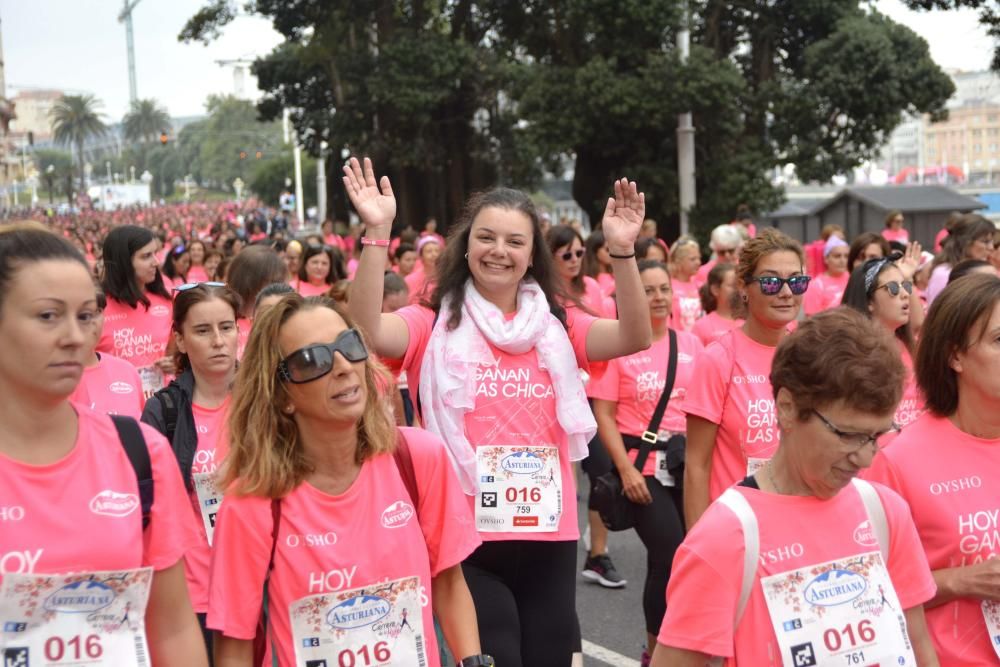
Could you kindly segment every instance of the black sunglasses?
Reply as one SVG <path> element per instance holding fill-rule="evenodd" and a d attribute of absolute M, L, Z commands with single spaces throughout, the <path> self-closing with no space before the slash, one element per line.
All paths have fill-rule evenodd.
<path fill-rule="evenodd" d="M 900 282 L 896 281 L 888 281 L 888 282 L 875 288 L 873 292 L 884 288 L 893 296 L 898 296 L 901 288 L 907 292 L 905 293 L 912 295 L 913 291 L 913 283 L 910 281 L 904 281 Z"/>
<path fill-rule="evenodd" d="M 302 348 L 292 353 L 280 362 L 277 369 L 279 378 L 283 381 L 298 384 L 311 382 L 330 373 L 334 365 L 334 353 L 339 352 L 349 362 L 359 362 L 368 359 L 368 352 L 358 331 L 354 329 L 348 329 L 340 334 L 334 342 L 329 344 L 316 344 Z"/>
<path fill-rule="evenodd" d="M 561 254 L 560 256 L 563 261 L 567 261 L 571 260 L 574 256 L 579 259 L 583 256 L 585 251 L 583 249 L 579 249 L 575 251 L 567 251 Z"/>
<path fill-rule="evenodd" d="M 225 287 L 225 283 L 211 281 L 209 282 L 199 282 L 187 283 L 171 288 L 176 292 L 185 292 L 200 287 L 210 287 L 214 288 Z"/>
<path fill-rule="evenodd" d="M 772 296 L 779 294 L 786 283 L 793 295 L 800 295 L 806 292 L 811 279 L 809 275 L 798 275 L 788 278 L 783 278 L 776 276 L 759 276 L 750 278 L 747 283 L 757 282 L 763 295 Z"/>

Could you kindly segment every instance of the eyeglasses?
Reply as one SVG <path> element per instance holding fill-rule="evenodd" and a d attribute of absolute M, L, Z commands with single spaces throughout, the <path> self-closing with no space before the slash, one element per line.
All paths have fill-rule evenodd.
<path fill-rule="evenodd" d="M 339 352 L 348 361 L 354 363 L 368 359 L 368 352 L 358 331 L 354 329 L 348 329 L 340 334 L 333 343 L 307 346 L 292 353 L 280 362 L 277 369 L 279 378 L 283 381 L 298 384 L 311 382 L 330 373 L 334 365 L 334 353 Z"/>
<path fill-rule="evenodd" d="M 210 287 L 214 288 L 225 287 L 225 283 L 221 282 L 195 282 L 191 283 L 188 283 L 172 287 L 173 291 L 178 292 L 185 292 L 200 287 Z"/>
<path fill-rule="evenodd" d="M 888 281 L 888 282 L 875 288 L 873 292 L 883 288 L 887 290 L 891 296 L 898 296 L 901 289 L 905 290 L 907 294 L 913 294 L 913 285 L 911 281 L 904 281 L 900 282 L 896 281 Z"/>
<path fill-rule="evenodd" d="M 783 278 L 775 276 L 763 276 L 751 277 L 746 283 L 758 282 L 762 294 L 769 296 L 773 296 L 779 294 L 786 283 L 793 295 L 800 295 L 806 293 L 811 278 L 806 275 L 798 275 L 788 278 Z"/>
<path fill-rule="evenodd" d="M 839 438 L 843 444 L 847 445 L 851 453 L 859 453 L 864 447 L 877 444 L 878 439 L 889 433 L 899 431 L 900 427 L 894 422 L 888 430 L 870 434 L 858 432 L 850 432 L 844 431 L 835 426 L 832 422 L 816 410 L 811 410 L 821 421 L 828 430 Z"/>
<path fill-rule="evenodd" d="M 563 261 L 567 261 L 571 260 L 574 256 L 578 259 L 582 257 L 585 251 L 581 249 L 574 251 L 568 251 L 561 254 L 560 256 Z"/>

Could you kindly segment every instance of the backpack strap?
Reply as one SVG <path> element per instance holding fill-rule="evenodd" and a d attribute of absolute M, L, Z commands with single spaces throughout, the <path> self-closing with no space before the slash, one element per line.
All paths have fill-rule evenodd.
<path fill-rule="evenodd" d="M 147 445 L 138 422 L 131 417 L 116 415 L 110 415 L 118 434 L 121 444 L 134 470 L 138 484 L 143 530 L 149 526 L 154 497 L 154 486 L 151 461 Z"/>
<path fill-rule="evenodd" d="M 745 547 L 743 563 L 743 575 L 739 599 L 734 620 L 734 632 L 742 617 L 751 595 L 759 561 L 760 545 L 758 523 L 757 518 L 751 506 L 744 496 L 733 488 L 729 488 L 717 500 L 725 505 L 735 514 L 741 525 Z"/>
<path fill-rule="evenodd" d="M 161 403 L 163 410 L 163 415 L 165 430 L 164 434 L 168 441 L 172 447 L 177 424 L 178 410 L 176 403 L 168 391 L 166 389 L 156 394 Z"/>
<path fill-rule="evenodd" d="M 393 457 L 414 508 L 418 507 L 420 496 L 411 452 L 402 429 L 397 428 L 397 442 L 396 447 L 393 453 Z"/>
<path fill-rule="evenodd" d="M 884 564 L 888 567 L 889 539 L 890 535 L 888 522 L 884 507 L 876 489 L 867 481 L 856 478 L 852 480 L 860 496 L 879 546 Z"/>

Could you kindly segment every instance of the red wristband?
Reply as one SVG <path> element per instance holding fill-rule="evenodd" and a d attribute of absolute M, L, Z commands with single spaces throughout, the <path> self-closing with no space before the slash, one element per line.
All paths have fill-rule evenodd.
<path fill-rule="evenodd" d="M 387 248 L 390 244 L 390 239 L 376 239 L 365 236 L 360 239 L 360 243 L 363 245 L 368 245 Z"/>

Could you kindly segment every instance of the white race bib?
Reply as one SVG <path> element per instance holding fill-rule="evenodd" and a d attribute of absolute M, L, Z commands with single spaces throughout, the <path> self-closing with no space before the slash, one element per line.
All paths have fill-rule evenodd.
<path fill-rule="evenodd" d="M 477 530 L 485 532 L 557 532 L 562 511 L 562 483 L 558 450 L 554 447 L 538 447 L 482 446 L 477 449 L 477 467 L 480 483 L 476 506 Z"/>
<path fill-rule="evenodd" d="M 747 457 L 747 477 L 751 477 L 765 466 L 769 460 L 768 458 Z"/>
<path fill-rule="evenodd" d="M 5 667 L 148 667 L 150 663 L 146 639 L 144 618 L 153 572 L 152 567 L 134 570 L 63 575 L 39 575 L 5 574 L 0 591 L 0 653 Z"/>
<path fill-rule="evenodd" d="M 158 367 L 154 366 L 142 367 L 137 368 L 141 380 L 143 393 L 144 397 L 148 399 L 157 391 L 164 387 L 164 375 Z"/>
<path fill-rule="evenodd" d="M 999 659 L 1000 657 L 1000 602 L 983 600 L 981 604 L 991 644 Z"/>
<path fill-rule="evenodd" d="M 298 600 L 290 606 L 290 612 L 296 667 L 352 665 L 359 667 L 380 667 L 390 665 L 425 667 L 427 663 L 419 577 L 409 577 L 385 583 L 334 593 L 315 595 Z"/>
<path fill-rule="evenodd" d="M 908 635 L 905 617 L 880 553 L 876 551 L 762 578 L 761 584 L 781 654 L 782 664 L 787 667 L 914 666 L 916 662 Z"/>
<path fill-rule="evenodd" d="M 203 521 L 209 546 L 213 544 L 216 516 L 219 510 L 223 497 L 216 484 L 217 473 L 192 473 L 192 479 L 198 503 L 199 512 Z"/>

